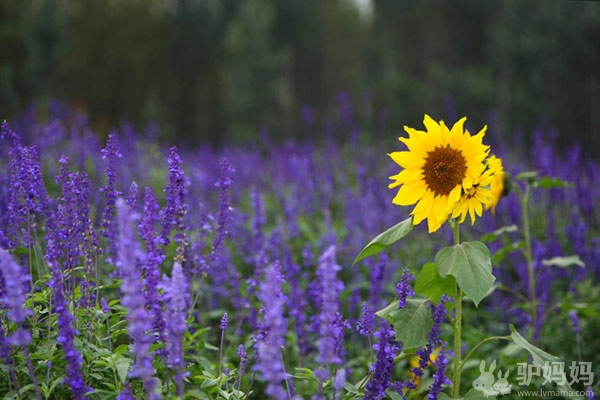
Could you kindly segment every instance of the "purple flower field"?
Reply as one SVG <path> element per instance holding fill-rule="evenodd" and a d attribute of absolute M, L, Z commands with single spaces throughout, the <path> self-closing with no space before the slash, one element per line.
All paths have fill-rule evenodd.
<path fill-rule="evenodd" d="M 308 122 L 306 129 L 324 129 L 321 142 L 271 142 L 266 134 L 251 145 L 193 149 L 185 146 L 159 145 L 155 125 L 141 132 L 126 124 L 110 132 L 94 132 L 84 116 L 53 102 L 42 120 L 31 115 L 1 124 L 0 153 L 0 395 L 7 399 L 320 399 L 445 398 L 452 375 L 451 328 L 445 322 L 454 305 L 446 294 L 428 304 L 433 320 L 426 347 L 410 348 L 396 339 L 393 327 L 375 313 L 394 301 L 422 296 L 413 281 L 453 235 L 447 225 L 431 235 L 421 223 L 412 234 L 382 252 L 353 264 L 355 257 L 376 235 L 408 217 L 410 210 L 393 205 L 388 177 L 398 172 L 386 153 L 400 149 L 399 132 L 386 133 L 384 140 L 374 143 L 360 127 L 336 120 L 324 128 Z M 571 383 L 574 390 L 596 389 L 600 370 L 600 234 L 600 164 L 586 157 L 581 146 L 559 147 L 549 126 L 535 130 L 530 147 L 516 134 L 503 141 L 491 123 L 483 141 L 491 146 L 512 178 L 513 189 L 501 199 L 494 213 L 486 212 L 473 226 L 465 223 L 461 235 L 467 240 L 481 240 L 491 249 L 495 286 L 478 307 L 464 306 L 463 345 L 470 350 L 488 334 L 507 336 L 511 323 L 532 343 L 566 363 L 590 362 L 596 381 Z M 463 368 L 463 393 L 479 375 L 479 360 L 496 360 L 515 377 L 518 362 L 527 363 L 529 353 L 516 351 L 512 343 L 497 341 L 479 345 Z M 518 193 L 532 190 L 526 216 Z M 530 246 L 534 282 L 528 272 L 526 246 Z M 543 378 L 532 381 L 528 388 L 543 388 Z M 340 144 L 330 132 L 350 138 Z"/>

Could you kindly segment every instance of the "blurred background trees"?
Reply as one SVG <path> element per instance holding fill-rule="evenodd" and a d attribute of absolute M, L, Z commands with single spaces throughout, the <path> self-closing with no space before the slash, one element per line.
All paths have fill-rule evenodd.
<path fill-rule="evenodd" d="M 497 134 L 506 138 L 517 128 L 530 131 L 542 120 L 558 129 L 558 141 L 564 145 L 576 137 L 590 153 L 600 155 L 600 3 L 556 0 L 504 1 L 382 0 L 301 0 L 62 0 L 0 0 L 0 119 L 10 119 L 24 112 L 32 102 L 41 105 L 53 97 L 89 114 L 95 126 L 103 132 L 125 120 L 141 127 L 150 120 L 159 122 L 161 135 L 193 144 L 255 141 L 268 130 L 271 138 L 319 136 L 329 129 L 328 121 L 340 121 L 348 130 L 330 133 L 342 140 L 357 129 L 369 136 L 396 135 L 403 125 L 419 126 L 424 112 L 441 119 L 467 115 L 473 127 L 494 120 Z"/>

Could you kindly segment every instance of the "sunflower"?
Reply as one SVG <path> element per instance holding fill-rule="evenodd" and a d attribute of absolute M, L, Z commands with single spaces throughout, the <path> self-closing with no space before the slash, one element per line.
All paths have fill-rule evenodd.
<path fill-rule="evenodd" d="M 468 213 L 471 220 L 471 225 L 473 225 L 475 220 L 475 214 L 479 217 L 482 215 L 483 210 L 483 206 L 489 204 L 492 200 L 493 196 L 491 191 L 490 186 L 494 179 L 494 170 L 488 167 L 486 167 L 479 180 L 478 183 L 463 191 L 460 199 L 455 206 L 452 214 L 452 218 L 456 218 L 460 217 L 459 223 L 463 223 Z"/>
<path fill-rule="evenodd" d="M 491 155 L 488 160 L 487 164 L 489 169 L 493 170 L 493 178 L 490 185 L 491 197 L 490 201 L 485 205 L 485 210 L 491 209 L 493 215 L 495 213 L 495 209 L 500 199 L 505 193 L 505 176 L 503 168 L 502 160 L 493 155 Z"/>
<path fill-rule="evenodd" d="M 398 138 L 409 149 L 388 154 L 403 170 L 399 173 L 390 177 L 393 181 L 388 188 L 400 187 L 393 200 L 394 204 L 403 206 L 415 204 L 412 214 L 415 226 L 427 218 L 429 233 L 437 231 L 452 213 L 462 194 L 478 184 L 486 167 L 484 163 L 490 147 L 482 144 L 482 139 L 485 133 L 486 127 L 473 136 L 463 128 L 465 118 L 460 119 L 450 130 L 442 120 L 438 123 L 426 114 L 424 118 L 425 131 L 404 127 L 409 136 Z"/>

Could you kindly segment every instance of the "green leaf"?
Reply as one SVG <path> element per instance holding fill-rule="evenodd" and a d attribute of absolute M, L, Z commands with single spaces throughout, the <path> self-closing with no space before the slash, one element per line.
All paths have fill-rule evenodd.
<path fill-rule="evenodd" d="M 390 389 L 387 389 L 385 393 L 391 400 L 402 400 L 403 398 L 399 393 L 394 390 Z"/>
<path fill-rule="evenodd" d="M 534 363 L 537 364 L 542 365 L 546 362 L 560 362 L 559 358 L 551 355 L 540 349 L 530 343 L 517 331 L 515 327 L 511 323 L 510 327 L 511 333 L 511 337 L 513 342 L 523 349 L 527 350 L 531 355 Z"/>
<path fill-rule="evenodd" d="M 294 374 L 294 378 L 296 378 L 300 380 L 307 380 L 315 382 L 319 382 L 319 380 L 314 374 L 313 370 L 309 368 L 301 367 L 296 367 L 295 370 Z"/>
<path fill-rule="evenodd" d="M 515 180 L 526 180 L 532 182 L 536 180 L 540 172 L 536 171 L 526 171 L 520 173 L 516 175 Z"/>
<path fill-rule="evenodd" d="M 413 228 L 413 217 L 411 216 L 375 237 L 370 243 L 366 245 L 356 257 L 352 265 L 365 258 L 378 253 L 409 234 Z"/>
<path fill-rule="evenodd" d="M 549 259 L 542 260 L 542 264 L 545 266 L 556 266 L 561 268 L 565 268 L 573 266 L 585 267 L 585 263 L 582 261 L 578 255 L 572 255 L 570 256 L 556 257 Z"/>
<path fill-rule="evenodd" d="M 552 177 L 542 177 L 544 178 L 540 178 L 536 183 L 536 186 L 540 188 L 548 189 L 557 188 L 562 188 L 574 186 L 571 182 L 562 180 L 558 178 Z"/>
<path fill-rule="evenodd" d="M 528 351 L 532 357 L 533 363 L 542 366 L 547 362 L 550 366 L 553 363 L 558 363 L 564 365 L 559 358 L 548 353 L 528 342 L 515 328 L 511 323 L 510 328 L 512 341 L 518 346 Z M 570 389 L 570 384 L 560 385 L 561 379 L 555 375 L 554 372 L 546 379 L 552 380 L 562 387 Z M 563 369 L 563 376 L 565 382 L 567 379 Z"/>
<path fill-rule="evenodd" d="M 482 242 L 492 242 L 495 240 L 500 236 L 506 233 L 509 233 L 518 231 L 518 226 L 516 225 L 510 225 L 508 226 L 504 226 L 492 232 L 487 233 L 482 236 L 481 239 Z"/>
<path fill-rule="evenodd" d="M 444 294 L 453 293 L 455 280 L 451 277 L 442 278 L 439 273 L 436 264 L 432 263 L 426 263 L 421 270 L 416 280 L 415 287 L 415 292 L 424 296 L 429 299 L 433 303 L 438 304 Z"/>
<path fill-rule="evenodd" d="M 462 290 L 473 302 L 477 306 L 480 302 L 488 293 L 492 287 L 495 279 L 492 273 L 492 268 L 489 249 L 482 242 L 466 242 L 440 250 L 435 258 L 435 262 L 438 268 L 440 275 L 445 278 L 448 275 L 452 275 Z"/>
<path fill-rule="evenodd" d="M 393 327 L 396 334 L 396 339 L 402 342 L 405 349 L 410 349 L 425 346 L 428 342 L 428 334 L 432 327 L 433 323 L 431 312 L 427 304 L 429 300 L 418 298 L 407 298 L 405 307 L 401 309 L 398 308 L 398 300 L 394 301 L 386 308 L 377 312 L 377 315 L 387 320 Z"/>
<path fill-rule="evenodd" d="M 487 396 L 481 391 L 473 388 L 467 392 L 464 398 L 464 400 L 487 400 L 494 399 L 497 397 L 494 395 L 489 395 Z"/>
<path fill-rule="evenodd" d="M 121 357 L 116 361 L 115 366 L 116 369 L 119 377 L 122 383 L 125 383 L 127 380 L 127 374 L 131 365 L 132 361 L 131 359 L 125 357 Z"/>

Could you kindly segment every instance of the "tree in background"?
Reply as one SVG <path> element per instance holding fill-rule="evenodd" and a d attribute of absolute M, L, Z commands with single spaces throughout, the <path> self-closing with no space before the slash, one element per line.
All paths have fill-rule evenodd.
<path fill-rule="evenodd" d="M 276 137 L 321 135 L 329 119 L 340 118 L 340 109 L 351 105 L 359 128 L 376 137 L 374 120 L 387 118 L 387 130 L 396 132 L 404 125 L 418 124 L 424 112 L 445 117 L 450 97 L 458 114 L 468 113 L 475 126 L 487 122 L 493 109 L 500 115 L 497 131 L 505 138 L 519 125 L 529 132 L 542 118 L 559 129 L 561 142 L 577 136 L 589 151 L 600 156 L 600 144 L 593 133 L 600 129 L 600 55 L 600 3 L 583 2 L 503 0 L 499 2 L 426 0 L 416 1 L 373 0 L 372 14 L 365 15 L 349 0 L 326 1 L 248 0 L 108 0 L 103 2 L 68 0 L 62 2 L 1 0 L 0 9 L 0 118 L 12 118 L 25 110 L 32 100 L 41 103 L 54 96 L 89 113 L 97 128 L 108 132 L 108 127 L 127 120 L 139 126 L 152 119 L 159 122 L 163 136 L 175 136 L 190 144 L 255 140 L 263 125 Z M 318 124 L 315 129 L 304 129 L 299 112 L 309 104 Z M 332 132 L 340 138 L 348 137 L 345 132 Z"/>

